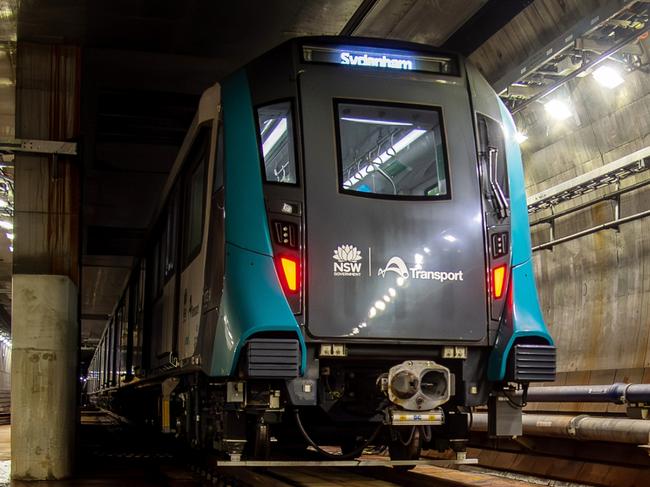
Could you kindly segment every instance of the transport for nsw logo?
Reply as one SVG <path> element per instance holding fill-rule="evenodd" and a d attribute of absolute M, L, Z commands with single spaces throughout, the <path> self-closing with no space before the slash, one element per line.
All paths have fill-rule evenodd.
<path fill-rule="evenodd" d="M 333 272 L 334 276 L 360 276 L 361 274 L 362 262 L 361 264 L 362 257 L 361 253 L 354 245 L 341 245 L 334 251 L 333 256 L 334 261 L 333 266 Z"/>

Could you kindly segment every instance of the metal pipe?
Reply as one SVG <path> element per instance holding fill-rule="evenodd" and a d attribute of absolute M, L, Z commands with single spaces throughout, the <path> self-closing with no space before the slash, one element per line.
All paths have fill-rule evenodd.
<path fill-rule="evenodd" d="M 650 445 L 650 421 L 622 418 L 596 417 L 585 415 L 574 416 L 570 415 L 522 414 L 523 435 L 576 439 L 582 441 L 601 441 L 641 445 Z M 472 431 L 487 432 L 488 426 L 488 413 L 473 413 Z"/>
<path fill-rule="evenodd" d="M 599 402 L 606 402 L 618 404 L 633 403 L 650 403 L 650 384 L 637 384 L 615 383 L 607 385 L 587 385 L 565 386 L 533 387 L 529 387 L 527 395 L 527 401 L 532 402 L 586 402 L 590 403 Z"/>

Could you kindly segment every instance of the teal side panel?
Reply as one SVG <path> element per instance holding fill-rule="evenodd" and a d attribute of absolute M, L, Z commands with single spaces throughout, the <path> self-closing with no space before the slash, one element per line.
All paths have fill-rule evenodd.
<path fill-rule="evenodd" d="M 225 223 L 227 241 L 244 248 L 267 255 L 272 255 L 272 250 L 264 202 L 259 155 L 253 109 L 247 77 L 245 71 L 241 70 L 226 79 L 222 85 L 222 99 L 225 145 L 225 171 L 227 182 L 225 197 L 226 213 Z"/>
<path fill-rule="evenodd" d="M 214 376 L 227 376 L 235 372 L 240 353 L 248 338 L 257 333 L 270 332 L 294 332 L 299 339 L 302 351 L 302 368 L 304 372 L 306 361 L 306 348 L 300 328 L 286 300 L 275 269 L 262 187 L 262 179 L 253 110 L 246 73 L 240 70 L 222 82 L 222 99 L 225 145 L 225 206 L 226 254 L 224 286 L 214 343 L 214 351 L 209 373 Z"/>
<path fill-rule="evenodd" d="M 492 381 L 500 381 L 504 379 L 508 355 L 515 341 L 520 338 L 527 337 L 537 337 L 546 341 L 552 346 L 553 340 L 548 331 L 544 321 L 539 303 L 533 272 L 532 259 L 528 261 L 512 269 L 509 293 L 508 297 L 510 310 L 506 312 L 508 315 L 501 324 L 494 347 L 490 356 L 488 368 L 488 378 Z"/>
<path fill-rule="evenodd" d="M 516 129 L 513 119 L 507 108 L 499 99 L 498 102 L 505 134 L 506 159 L 507 161 L 510 193 L 512 250 L 511 259 L 513 267 L 529 260 L 532 256 L 528 213 L 527 208 L 523 167 L 520 149 L 515 137 Z"/>
<path fill-rule="evenodd" d="M 523 167 L 520 150 L 515 138 L 516 129 L 511 115 L 503 103 L 499 101 L 502 121 L 504 126 L 510 188 L 511 208 L 512 266 L 507 315 L 500 326 L 494 348 L 489 359 L 488 378 L 492 381 L 504 380 L 509 352 L 517 339 L 525 337 L 538 337 L 553 345 L 553 341 L 548 331 L 544 321 L 540 306 L 533 272 L 531 242 L 525 190 Z"/>
<path fill-rule="evenodd" d="M 215 351 L 211 368 L 211 376 L 233 375 L 242 348 L 248 338 L 257 333 L 266 332 L 293 332 L 299 338 L 302 352 L 302 361 L 301 368 L 304 372 L 306 361 L 306 348 L 300 329 L 280 287 L 274 263 L 271 257 L 248 251 L 227 243 L 226 248 L 226 275 L 215 340 Z"/>

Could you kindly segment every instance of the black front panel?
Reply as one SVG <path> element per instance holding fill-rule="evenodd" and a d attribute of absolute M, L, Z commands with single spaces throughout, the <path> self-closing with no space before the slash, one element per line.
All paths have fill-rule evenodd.
<path fill-rule="evenodd" d="M 462 78 L 434 81 L 429 75 L 403 74 L 367 69 L 307 64 L 300 79 L 304 161 L 306 241 L 306 286 L 307 330 L 312 336 L 319 337 L 479 341 L 486 337 L 487 321 L 485 247 L 474 135 L 466 88 Z M 349 171 L 352 150 L 336 131 L 343 115 L 353 119 L 379 117 L 385 122 L 390 119 L 380 113 L 341 113 L 341 106 L 378 106 L 405 107 L 407 111 L 390 113 L 397 118 L 390 120 L 403 124 L 403 130 L 384 131 L 358 145 L 358 178 Z M 363 160 L 376 165 L 376 176 L 368 177 Z M 361 133 L 371 133 L 362 123 L 356 129 Z M 423 131 L 416 141 L 414 131 Z M 367 147 L 373 141 L 377 147 Z"/>

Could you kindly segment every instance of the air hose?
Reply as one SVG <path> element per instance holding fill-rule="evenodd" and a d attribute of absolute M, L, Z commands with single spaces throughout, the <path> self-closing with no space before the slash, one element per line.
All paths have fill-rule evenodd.
<path fill-rule="evenodd" d="M 315 449 L 319 453 L 325 457 L 340 460 L 346 460 L 353 459 L 362 454 L 364 449 L 368 447 L 377 437 L 383 426 L 381 423 L 373 433 L 362 445 L 351 452 L 344 454 L 333 454 L 323 449 L 317 445 L 307 433 L 303 425 L 299 415 L 299 411 L 295 408 L 294 412 L 296 423 L 302 435 L 309 445 Z"/>

